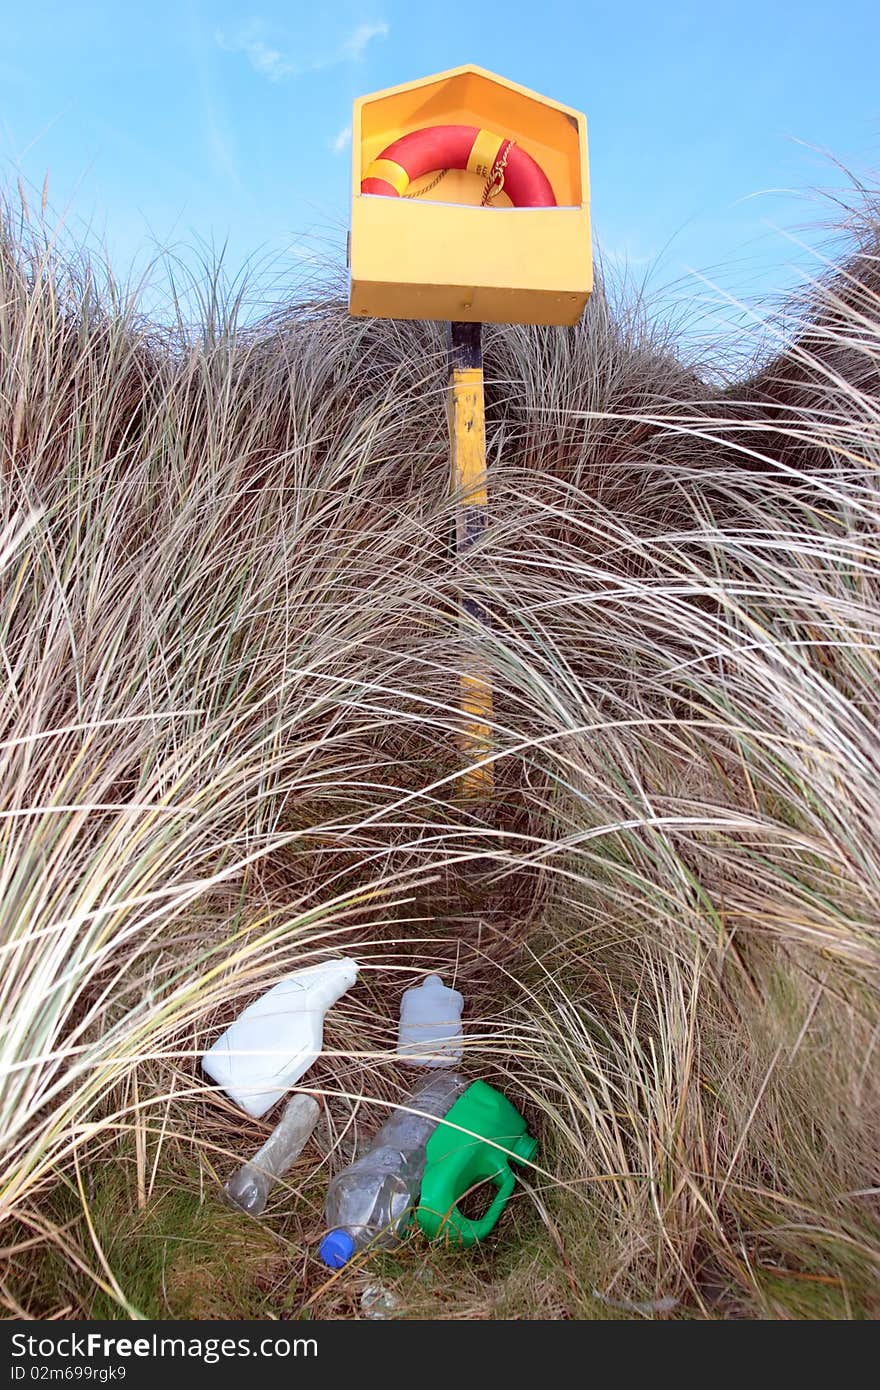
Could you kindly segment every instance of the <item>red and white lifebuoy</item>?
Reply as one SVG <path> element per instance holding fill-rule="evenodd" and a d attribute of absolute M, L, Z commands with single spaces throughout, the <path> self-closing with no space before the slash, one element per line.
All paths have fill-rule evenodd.
<path fill-rule="evenodd" d="M 420 129 L 404 135 L 387 146 L 369 166 L 361 183 L 361 193 L 390 197 L 403 197 L 412 181 L 428 173 L 448 169 L 467 170 L 489 180 L 498 169 L 503 169 L 503 189 L 515 207 L 555 207 L 556 202 L 550 182 L 536 161 L 515 142 L 488 130 L 466 125 L 440 125 Z"/>

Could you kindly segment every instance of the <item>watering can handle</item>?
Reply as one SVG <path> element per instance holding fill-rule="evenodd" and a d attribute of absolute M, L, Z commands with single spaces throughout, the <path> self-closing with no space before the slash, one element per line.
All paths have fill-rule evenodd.
<path fill-rule="evenodd" d="M 493 1201 L 483 1217 L 476 1221 L 467 1218 L 459 1211 L 457 1205 L 452 1208 L 447 1217 L 447 1223 L 465 1237 L 469 1234 L 475 1239 L 483 1239 L 494 1227 L 501 1215 L 507 1202 L 515 1189 L 516 1181 L 514 1174 L 510 1167 L 506 1165 L 492 1177 L 496 1183 L 498 1190 Z"/>

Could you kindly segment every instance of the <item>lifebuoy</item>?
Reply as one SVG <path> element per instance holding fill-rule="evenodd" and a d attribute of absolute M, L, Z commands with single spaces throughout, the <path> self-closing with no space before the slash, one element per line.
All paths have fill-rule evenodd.
<path fill-rule="evenodd" d="M 428 173 L 448 169 L 468 170 L 488 180 L 496 170 L 503 169 L 503 189 L 515 207 L 555 207 L 556 202 L 550 182 L 536 161 L 515 142 L 488 130 L 466 125 L 438 125 L 413 131 L 392 142 L 371 162 L 361 183 L 361 193 L 390 197 L 403 196 L 412 181 Z"/>

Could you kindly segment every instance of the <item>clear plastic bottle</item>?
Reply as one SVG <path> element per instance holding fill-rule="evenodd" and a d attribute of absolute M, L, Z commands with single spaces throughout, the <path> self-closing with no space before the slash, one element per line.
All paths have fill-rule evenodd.
<path fill-rule="evenodd" d="M 320 1259 L 332 1269 L 342 1268 L 356 1251 L 369 1245 L 392 1246 L 399 1242 L 404 1221 L 419 1196 L 427 1143 L 437 1124 L 470 1083 L 455 1072 L 440 1070 L 429 1075 L 391 1115 L 375 1137 L 366 1152 L 331 1180 L 324 1209 L 328 1228 L 319 1248 Z"/>
<path fill-rule="evenodd" d="M 320 1114 L 320 1106 L 314 1098 L 305 1094 L 296 1094 L 288 1103 L 277 1127 L 251 1160 L 245 1163 L 225 1185 L 225 1191 L 230 1201 L 248 1214 L 258 1216 L 264 1210 L 269 1193 L 276 1180 L 284 1175 L 294 1163 L 314 1129 Z"/>

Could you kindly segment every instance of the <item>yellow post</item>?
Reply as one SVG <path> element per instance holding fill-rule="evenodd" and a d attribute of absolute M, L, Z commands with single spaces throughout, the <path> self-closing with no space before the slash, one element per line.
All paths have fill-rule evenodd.
<path fill-rule="evenodd" d="M 462 559 L 484 531 L 487 524 L 487 490 L 484 397 L 480 323 L 453 322 L 449 330 L 449 386 L 450 486 L 456 507 L 456 553 Z M 458 744 L 470 765 L 491 753 L 493 704 L 488 664 L 475 653 L 460 676 L 462 723 Z M 465 797 L 485 799 L 491 795 L 494 783 L 492 764 L 468 767 L 461 780 Z M 462 602 L 461 626 L 467 628 L 474 621 L 488 625 L 488 616 L 483 606 L 467 597 Z"/>

